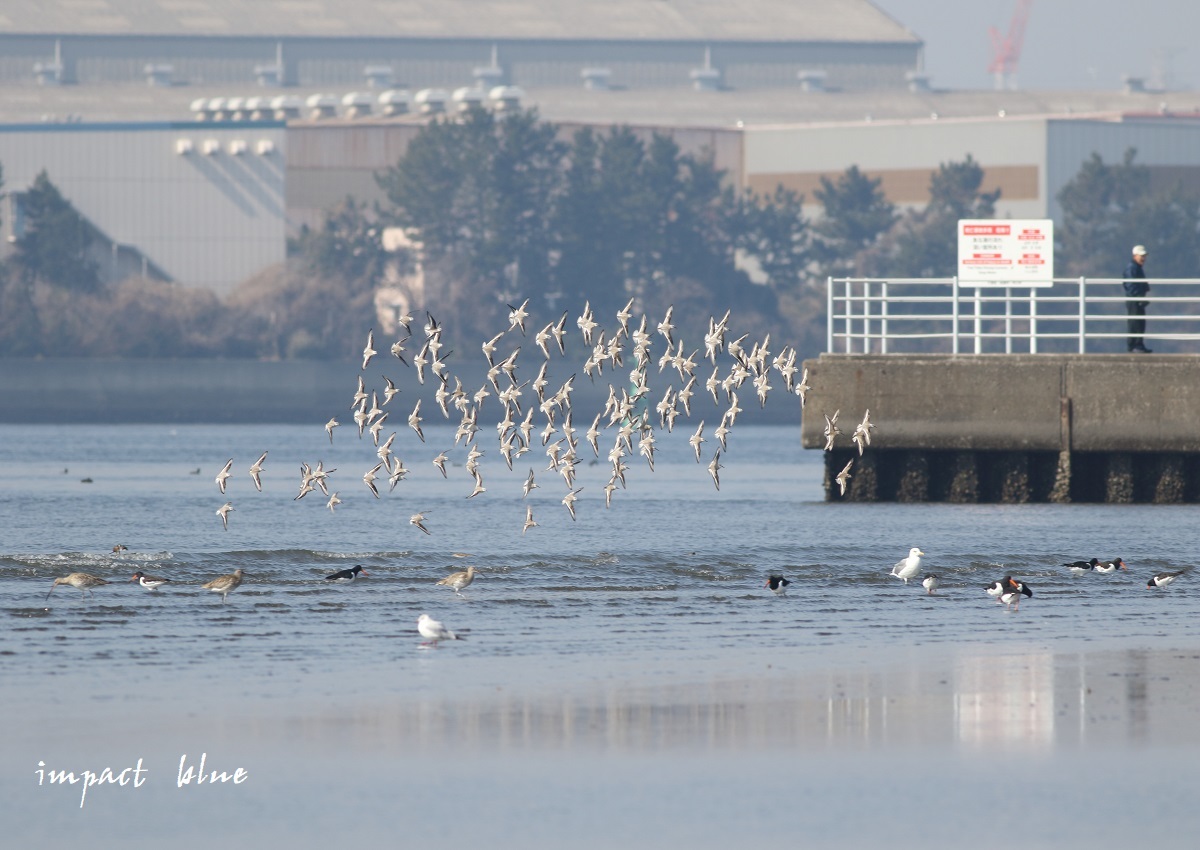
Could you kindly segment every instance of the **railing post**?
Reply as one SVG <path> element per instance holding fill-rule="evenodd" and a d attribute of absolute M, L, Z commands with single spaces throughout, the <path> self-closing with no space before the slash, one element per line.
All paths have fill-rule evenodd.
<path fill-rule="evenodd" d="M 1005 292 L 1005 354 L 1012 354 L 1012 285 L 1006 285 L 1004 290 Z"/>
<path fill-rule="evenodd" d="M 958 276 L 952 277 L 952 353 L 956 354 L 960 353 L 959 329 L 960 313 L 960 307 L 959 303 L 960 295 Z"/>
<path fill-rule="evenodd" d="M 1029 309 L 1029 350 L 1031 354 L 1036 354 L 1038 350 L 1037 341 L 1037 295 L 1038 287 L 1030 286 Z"/>
<path fill-rule="evenodd" d="M 833 278 L 831 275 L 827 277 L 827 336 L 826 351 L 833 353 L 834 337 L 834 315 Z"/>
<path fill-rule="evenodd" d="M 974 295 L 974 350 L 975 354 L 982 354 L 982 317 L 981 313 L 982 309 L 982 300 L 981 295 L 982 287 L 976 284 Z"/>
<path fill-rule="evenodd" d="M 852 323 L 853 319 L 852 298 L 852 284 L 849 279 L 845 279 L 845 334 L 844 349 L 845 353 L 852 353 L 852 333 L 853 327 Z"/>
<path fill-rule="evenodd" d="M 1082 354 L 1086 353 L 1086 278 L 1082 275 L 1079 279 L 1078 318 L 1078 353 Z"/>
<path fill-rule="evenodd" d="M 889 292 L 888 281 L 885 279 L 880 282 L 881 290 L 881 329 L 880 350 L 882 354 L 888 354 L 888 316 Z"/>
<path fill-rule="evenodd" d="M 862 281 L 863 303 L 863 328 L 862 353 L 866 354 L 870 354 L 870 322 L 871 318 L 870 309 L 870 288 L 871 284 L 869 280 Z"/>

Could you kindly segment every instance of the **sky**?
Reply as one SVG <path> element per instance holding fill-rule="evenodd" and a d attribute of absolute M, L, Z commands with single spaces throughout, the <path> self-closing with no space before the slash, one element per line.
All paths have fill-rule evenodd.
<path fill-rule="evenodd" d="M 1084 89 L 1121 89 L 1124 75 L 1142 77 L 1150 85 L 1175 90 L 1200 90 L 1200 0 L 1032 0 L 1017 75 L 1018 88 L 1041 90 Z M 991 58 L 990 25 L 1006 34 L 1019 0 L 871 0 L 925 42 L 925 68 L 935 89 L 991 89 L 995 84 L 987 69 Z"/>

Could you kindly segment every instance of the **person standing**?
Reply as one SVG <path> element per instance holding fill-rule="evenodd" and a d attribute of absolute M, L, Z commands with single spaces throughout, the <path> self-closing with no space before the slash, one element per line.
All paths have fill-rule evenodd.
<path fill-rule="evenodd" d="M 1127 325 L 1127 348 L 1128 352 L 1151 353 L 1144 345 L 1143 337 L 1145 330 L 1145 311 L 1148 303 L 1144 298 L 1151 287 L 1146 280 L 1144 264 L 1147 253 L 1145 246 L 1137 245 L 1132 249 L 1132 257 L 1125 271 L 1123 284 L 1126 295 Z"/>

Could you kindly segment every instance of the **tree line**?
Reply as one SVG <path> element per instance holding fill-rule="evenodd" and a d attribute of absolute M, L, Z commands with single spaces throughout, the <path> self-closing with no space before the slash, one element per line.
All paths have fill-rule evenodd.
<path fill-rule="evenodd" d="M 822 177 L 811 203 L 822 211 L 811 219 L 805 213 L 806 197 L 783 187 L 764 195 L 732 186 L 709 154 L 685 153 L 669 135 L 620 127 L 578 130 L 569 138 L 531 109 L 501 116 L 476 108 L 464 115 L 434 120 L 419 132 L 397 164 L 376 176 L 385 200 L 371 205 L 350 197 L 290 242 L 288 262 L 247 282 L 221 301 L 212 293 L 139 278 L 103 287 L 95 259 L 99 236 L 43 172 L 21 196 L 22 230 L 0 272 L 0 356 L 84 355 L 124 357 L 236 356 L 264 358 L 355 357 L 365 328 L 376 325 L 375 293 L 382 282 L 421 266 L 426 290 L 414 294 L 415 306 L 450 320 L 465 336 L 490 335 L 511 304 L 530 299 L 531 308 L 548 317 L 589 304 L 598 315 L 613 314 L 633 296 L 647 313 L 673 304 L 681 321 L 699 324 L 732 306 L 742 320 L 794 341 L 802 352 L 817 353 L 824 338 L 824 279 L 831 276 L 948 277 L 955 274 L 959 218 L 993 218 L 1000 190 L 984 191 L 985 170 L 971 158 L 942 164 L 931 176 L 928 205 L 902 210 L 887 200 L 880 183 L 853 166 L 833 177 Z M 1153 245 L 1156 277 L 1187 277 L 1200 270 L 1200 197 L 1177 186 L 1157 190 L 1132 149 L 1116 164 L 1094 155 L 1057 196 L 1064 212 L 1056 228 L 1056 274 L 1118 277 L 1133 241 Z M 386 228 L 401 228 L 410 238 L 407 249 L 388 250 L 382 237 Z"/>

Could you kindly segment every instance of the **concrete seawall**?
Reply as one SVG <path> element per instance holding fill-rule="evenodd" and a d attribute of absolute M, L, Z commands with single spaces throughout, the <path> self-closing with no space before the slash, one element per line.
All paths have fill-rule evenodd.
<path fill-rule="evenodd" d="M 0 359 L 0 423 L 321 423 L 336 415 L 344 423 L 350 420 L 350 406 L 360 372 L 360 362 L 211 360 Z M 383 375 L 390 377 L 402 392 L 392 405 L 411 407 L 417 397 L 426 398 L 426 422 L 442 419 L 431 403 L 436 381 L 427 371 L 425 385 L 419 385 L 414 370 L 386 354 L 375 358 L 364 375 L 367 392 L 384 390 Z M 626 385 L 628 369 L 604 372 L 591 382 L 580 369 L 573 384 L 572 404 L 576 425 L 603 409 L 610 382 L 619 388 Z M 748 403 L 738 423 L 797 425 L 800 417 L 799 400 L 779 389 L 764 409 Z M 486 382 L 486 362 L 478 351 L 449 360 L 450 370 L 471 394 Z M 552 358 L 549 374 L 551 392 L 572 375 L 580 360 Z M 703 391 L 692 400 L 694 418 L 716 419 L 725 408 L 717 408 Z M 498 406 L 494 393 L 485 401 L 481 425 Z M 542 358 L 539 352 L 519 370 L 531 377 Z M 525 389 L 523 404 L 534 398 L 532 389 Z M 671 381 L 664 379 L 658 393 Z"/>
<path fill-rule="evenodd" d="M 811 387 L 803 417 L 802 441 L 805 448 L 824 449 L 825 416 L 841 409 L 838 425 L 843 432 L 826 456 L 826 493 L 829 500 L 1008 502 L 1035 501 L 1200 502 L 1200 357 L 1189 355 L 826 355 L 805 362 Z M 861 457 L 849 437 L 867 408 L 876 427 L 871 445 Z M 853 458 L 855 462 L 846 494 L 842 497 L 834 476 Z"/>

